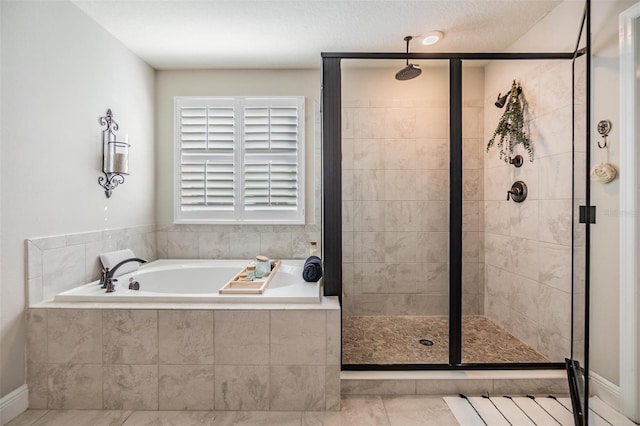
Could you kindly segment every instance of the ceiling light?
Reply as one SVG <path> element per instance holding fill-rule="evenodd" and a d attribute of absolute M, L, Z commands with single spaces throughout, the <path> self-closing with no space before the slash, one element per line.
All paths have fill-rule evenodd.
<path fill-rule="evenodd" d="M 437 31 L 433 31 L 428 33 L 424 36 L 422 43 L 424 45 L 432 45 L 436 43 L 441 40 L 444 36 L 443 32 Z"/>

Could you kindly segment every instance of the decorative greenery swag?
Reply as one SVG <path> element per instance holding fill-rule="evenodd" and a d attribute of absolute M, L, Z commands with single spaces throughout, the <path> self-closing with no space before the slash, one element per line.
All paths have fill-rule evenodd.
<path fill-rule="evenodd" d="M 487 153 L 494 144 L 497 136 L 499 139 L 497 145 L 499 149 L 499 158 L 509 163 L 513 154 L 516 144 L 522 144 L 528 154 L 530 162 L 533 162 L 534 150 L 532 143 L 526 133 L 524 128 L 523 103 L 520 97 L 522 90 L 521 86 L 514 80 L 509 94 L 504 113 L 501 118 L 486 148 Z"/>

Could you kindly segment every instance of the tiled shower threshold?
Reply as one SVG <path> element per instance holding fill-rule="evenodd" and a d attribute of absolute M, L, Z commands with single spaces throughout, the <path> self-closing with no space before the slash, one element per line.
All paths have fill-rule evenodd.
<path fill-rule="evenodd" d="M 460 393 L 470 395 L 549 395 L 564 396 L 569 394 L 567 376 L 565 370 L 484 370 L 428 371 L 424 370 L 396 371 L 341 371 L 341 395 L 456 395 Z"/>

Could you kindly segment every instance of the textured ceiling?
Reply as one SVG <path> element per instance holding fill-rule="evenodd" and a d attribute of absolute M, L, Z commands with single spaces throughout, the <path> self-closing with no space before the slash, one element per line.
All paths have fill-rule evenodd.
<path fill-rule="evenodd" d="M 515 41 L 558 4 L 560 0 L 480 0 L 410 1 L 388 0 L 304 0 L 292 1 L 270 0 L 124 0 L 74 0 L 75 4 L 155 69 L 204 68 L 303 68 L 320 67 L 320 52 L 403 52 L 405 48 L 404 36 L 423 34 L 432 30 L 445 31 L 445 38 L 435 46 L 425 46 L 413 41 L 410 50 L 414 52 L 499 52 Z M 553 45 L 545 50 L 553 51 Z"/>

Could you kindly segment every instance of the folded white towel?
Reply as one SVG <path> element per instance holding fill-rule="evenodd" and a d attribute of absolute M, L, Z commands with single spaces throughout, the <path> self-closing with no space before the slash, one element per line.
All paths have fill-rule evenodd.
<path fill-rule="evenodd" d="M 100 259 L 103 267 L 111 269 L 123 260 L 136 257 L 133 252 L 129 249 L 122 250 L 116 251 L 100 254 Z M 137 262 L 130 262 L 121 266 L 116 272 L 115 276 L 119 276 L 128 273 L 132 272 L 138 269 L 140 264 Z"/>

